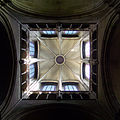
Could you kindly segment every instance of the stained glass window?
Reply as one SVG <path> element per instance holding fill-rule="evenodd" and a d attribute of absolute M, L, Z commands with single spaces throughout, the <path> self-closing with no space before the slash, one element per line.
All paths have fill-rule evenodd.
<path fill-rule="evenodd" d="M 44 85 L 42 89 L 42 91 L 56 91 L 56 85 Z"/>
<path fill-rule="evenodd" d="M 83 70 L 82 71 L 83 75 L 83 79 L 90 79 L 90 64 L 89 63 L 87 64 L 88 63 L 83 63 Z"/>
<path fill-rule="evenodd" d="M 82 46 L 82 53 L 83 59 L 88 58 L 90 58 L 90 42 L 89 41 L 85 42 L 87 41 L 83 41 Z"/>
<path fill-rule="evenodd" d="M 85 57 L 90 57 L 90 42 L 86 42 L 85 47 Z"/>
<path fill-rule="evenodd" d="M 29 46 L 29 50 L 30 56 L 34 56 L 35 54 L 35 47 L 34 43 L 30 42 Z"/>
<path fill-rule="evenodd" d="M 63 34 L 72 35 L 76 34 L 78 32 L 76 31 L 63 31 Z"/>
<path fill-rule="evenodd" d="M 29 67 L 29 78 L 33 78 L 35 74 L 35 65 L 33 64 L 32 63 Z"/>
<path fill-rule="evenodd" d="M 85 64 L 85 77 L 88 79 L 90 79 L 90 65 L 89 64 Z"/>
<path fill-rule="evenodd" d="M 78 91 L 78 89 L 77 85 L 64 85 L 64 91 Z"/>
<path fill-rule="evenodd" d="M 46 34 L 50 35 L 55 34 L 55 31 L 43 31 L 44 34 Z"/>

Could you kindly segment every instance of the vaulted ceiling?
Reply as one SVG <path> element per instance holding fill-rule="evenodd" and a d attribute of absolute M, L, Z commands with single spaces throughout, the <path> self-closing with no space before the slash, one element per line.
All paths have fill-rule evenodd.
<path fill-rule="evenodd" d="M 120 46 L 120 40 L 119 42 L 120 35 L 119 33 L 120 23 L 117 23 L 116 26 L 112 32 L 111 33 L 111 37 L 106 31 L 110 30 L 110 26 L 115 26 L 108 22 L 110 21 L 110 20 L 114 22 L 114 18 L 113 20 L 111 20 L 112 14 L 117 14 L 120 12 L 115 12 L 119 10 L 120 9 L 115 7 L 111 6 L 113 7 L 108 7 L 113 10 L 110 12 L 105 16 L 105 13 L 103 12 L 104 13 L 98 24 L 98 30 L 99 60 L 99 66 L 98 71 L 99 69 L 98 84 L 99 84 L 98 89 L 98 101 L 79 101 L 79 103 L 75 103 L 81 106 L 82 106 L 81 110 L 84 108 L 89 110 L 91 114 L 96 113 L 94 115 L 99 114 L 104 116 L 104 118 L 109 119 L 113 116 L 113 118 L 115 114 L 119 108 L 120 108 L 118 104 L 114 104 L 116 100 L 120 105 L 120 84 L 119 80 L 120 66 L 120 55 L 119 53 L 120 49 L 119 44 Z M 94 13 L 89 10 L 96 12 L 95 10 L 99 8 L 101 6 L 103 6 L 103 1 L 112 1 L 112 0 L 11 0 L 14 5 L 20 10 L 24 12 L 25 11 L 31 13 L 35 13 L 41 15 L 59 17 L 59 16 L 63 17 L 66 16 L 79 15 L 79 17 L 85 17 L 81 15 L 83 14 L 87 16 L 88 13 L 92 14 Z M 3 66 L 5 67 L 1 69 L 4 71 L 0 73 L 1 77 L 2 85 L 1 83 L 0 94 L 4 95 L 0 97 L 1 101 L 0 102 L 2 103 L 6 95 L 8 97 L 7 98 L 11 100 L 11 104 L 8 107 L 11 109 L 13 105 L 17 103 L 19 99 L 18 93 L 19 93 L 18 87 L 19 83 L 19 74 L 17 74 L 17 79 L 16 76 L 16 72 L 14 75 L 16 82 L 15 87 L 8 82 L 10 81 L 9 77 L 11 73 L 12 69 L 12 64 L 11 64 L 13 59 L 12 58 L 11 59 L 13 44 L 11 48 L 9 41 L 14 41 L 14 39 L 9 40 L 6 30 L 4 30 L 4 26 L 0 23 L 0 35 L 2 39 L 1 39 L 6 46 L 4 46 L 5 51 L 3 52 L 2 53 L 3 50 L 1 46 L 1 58 L 5 58 L 1 60 L 1 66 L 5 65 Z M 12 10 L 7 8 L 6 6 L 2 6 L 0 9 L 0 16 L 3 12 L 9 21 L 12 29 L 10 29 L 14 34 L 16 45 L 17 46 L 13 45 L 17 48 L 16 50 L 18 54 L 19 52 L 19 43 L 20 37 L 18 33 L 19 31 L 19 26 L 15 18 L 15 17 L 20 19 L 17 19 L 22 23 L 28 23 L 28 19 L 30 19 L 28 14 L 27 19 L 20 14 L 16 12 L 15 12 L 13 8 Z M 13 87 L 14 88 L 14 92 L 10 92 L 12 97 L 12 99 L 8 96 L 6 91 L 9 91 L 7 85 L 8 87 L 8 85 Z M 7 116 L 7 112 L 6 107 L 5 108 L 3 112 L 2 110 L 1 116 L 5 118 L 2 120 L 6 120 Z M 24 105 L 33 105 L 33 101 L 29 101 L 32 103 L 28 103 L 25 101 Z M 106 44 L 104 50 L 102 46 L 102 41 L 104 46 L 105 42 L 107 44 L 106 41 L 108 41 L 108 46 Z M 107 109 L 106 105 L 110 106 L 111 111 L 112 111 L 113 108 L 113 112 L 111 112 Z M 21 105 L 23 101 L 18 106 L 19 109 L 22 108 Z M 103 106 L 101 107 L 97 106 L 98 102 L 99 103 Z M 31 22 L 34 22 L 34 18 L 31 17 Z M 32 119 L 31 116 L 27 116 L 24 118 L 28 118 Z M 107 91 L 108 87 L 105 87 L 109 85 L 110 87 L 107 93 Z M 15 65 L 19 65 L 19 60 L 15 63 L 18 63 Z M 95 17 L 99 17 L 99 13 L 98 15 L 97 13 Z M 108 76 L 106 75 L 105 78 L 103 77 L 109 72 Z M 109 23 L 108 29 L 106 29 L 106 27 Z M 93 19 L 92 15 L 89 20 Z M 107 72 L 103 74 L 100 73 L 103 71 L 103 72 Z M 8 116 L 12 113 L 8 112 Z M 34 104 L 35 104 L 39 103 L 35 101 Z M 16 15 L 16 16 L 12 18 L 11 16 L 12 16 Z M 115 97 L 118 99 L 111 99 Z M 114 111 L 113 106 L 115 106 L 115 110 Z M 105 113 L 108 111 L 109 115 Z M 102 48 L 103 50 L 103 54 L 101 51 Z M 101 52 L 103 55 L 101 58 Z M 102 61 L 101 63 L 101 59 L 105 59 Z M 4 8 L 7 12 L 5 13 Z M 41 22 L 40 19 L 37 21 Z M 65 102 L 68 104 L 69 101 Z M 19 58 L 19 53 L 18 55 L 18 60 Z M 0 21 L 4 21 L 5 20 L 0 20 Z M 51 109 L 48 110 L 51 112 Z M 88 116 L 85 113 L 86 117 Z M 114 0 L 113 1 L 117 1 L 118 0 Z M 10 15 L 7 13 L 11 13 Z M 36 18 L 39 16 L 35 16 Z M 17 72 L 19 73 L 19 69 Z M 14 84 L 14 80 L 13 78 L 13 82 Z M 114 92 L 110 92 L 110 90 L 112 91 Z M 42 104 L 46 104 L 46 100 L 45 103 Z M 14 112 L 13 110 L 13 114 L 14 116 Z M 102 12 L 102 9 L 98 9 L 101 10 Z M 58 103 L 59 101 L 55 102 Z M 108 37 L 108 40 L 106 38 Z M 103 63 L 106 62 L 106 64 Z M 73 104 L 75 104 L 74 101 Z M 45 18 L 44 21 L 46 20 Z M 107 37 L 104 36 L 106 35 Z M 105 40 L 102 39 L 104 38 Z M 103 78 L 105 79 L 104 81 Z M 107 96 L 109 95 L 110 97 Z M 101 108 L 103 107 L 104 109 Z M 6 115 L 5 117 L 3 116 Z M 92 112 L 93 109 L 93 113 Z"/>
<path fill-rule="evenodd" d="M 42 15 L 49 16 L 65 16 L 78 15 L 82 13 L 85 13 L 89 11 L 94 10 L 100 7 L 104 3 L 103 0 L 11 0 L 14 5 L 20 9 L 24 10 L 28 12 L 35 13 Z"/>

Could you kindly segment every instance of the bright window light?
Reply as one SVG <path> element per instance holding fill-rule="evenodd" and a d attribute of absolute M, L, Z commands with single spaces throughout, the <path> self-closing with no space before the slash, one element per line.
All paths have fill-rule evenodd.
<path fill-rule="evenodd" d="M 68 34 L 69 32 L 70 31 L 65 31 L 65 34 Z"/>
<path fill-rule="evenodd" d="M 47 32 L 45 31 L 42 32 L 45 34 L 47 34 Z"/>
<path fill-rule="evenodd" d="M 73 34 L 76 34 L 77 32 L 78 31 L 73 31 Z"/>
<path fill-rule="evenodd" d="M 64 34 L 73 35 L 77 33 L 77 31 L 76 31 L 65 31 L 63 32 Z"/>
<path fill-rule="evenodd" d="M 56 86 L 54 85 L 44 85 L 42 89 L 42 91 L 56 91 Z"/>
<path fill-rule="evenodd" d="M 72 34 L 73 32 L 74 31 L 69 31 L 69 34 Z"/>
<path fill-rule="evenodd" d="M 52 34 L 55 34 L 55 31 L 51 31 Z"/>
<path fill-rule="evenodd" d="M 47 34 L 51 34 L 51 31 L 47 31 Z"/>
<path fill-rule="evenodd" d="M 44 34 L 49 34 L 47 35 L 55 34 L 55 31 L 43 31 Z"/>
<path fill-rule="evenodd" d="M 29 46 L 29 50 L 30 56 L 34 56 L 35 54 L 35 48 L 34 43 L 30 42 Z"/>
<path fill-rule="evenodd" d="M 87 79 L 90 79 L 90 66 L 91 65 L 87 64 L 85 66 L 85 75 Z"/>
<path fill-rule="evenodd" d="M 74 91 L 78 91 L 78 90 L 76 86 L 73 86 Z"/>
<path fill-rule="evenodd" d="M 64 91 L 78 91 L 78 89 L 76 85 L 65 85 L 64 87 Z"/>
<path fill-rule="evenodd" d="M 30 64 L 29 71 L 29 78 L 33 78 L 35 73 L 35 67 L 33 63 L 31 66 Z"/>
<path fill-rule="evenodd" d="M 86 57 L 90 57 L 90 42 L 87 42 L 85 45 L 85 55 Z"/>

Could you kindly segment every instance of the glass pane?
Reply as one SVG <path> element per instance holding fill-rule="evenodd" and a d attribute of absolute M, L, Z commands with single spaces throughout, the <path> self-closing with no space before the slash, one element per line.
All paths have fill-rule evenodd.
<path fill-rule="evenodd" d="M 78 91 L 77 86 L 75 85 L 65 85 L 64 87 L 64 91 Z"/>
<path fill-rule="evenodd" d="M 73 31 L 73 34 L 76 34 L 77 32 L 78 31 Z"/>
<path fill-rule="evenodd" d="M 91 65 L 87 64 L 85 66 L 85 75 L 89 80 L 90 78 L 90 66 Z"/>
<path fill-rule="evenodd" d="M 72 35 L 77 33 L 77 31 L 64 31 L 63 33 L 65 34 Z"/>
<path fill-rule="evenodd" d="M 90 57 L 90 42 L 87 42 L 85 45 L 85 55 L 86 57 Z"/>
<path fill-rule="evenodd" d="M 55 31 L 43 31 L 44 34 L 49 34 L 50 35 L 51 34 L 55 34 Z"/>
<path fill-rule="evenodd" d="M 30 52 L 30 56 L 34 56 L 34 52 Z"/>
<path fill-rule="evenodd" d="M 68 85 L 69 87 L 69 91 L 73 91 L 73 89 L 72 85 Z"/>
<path fill-rule="evenodd" d="M 55 31 L 51 31 L 52 34 L 55 34 Z"/>
<path fill-rule="evenodd" d="M 51 85 L 48 85 L 46 91 L 50 91 L 51 87 Z"/>
<path fill-rule="evenodd" d="M 52 86 L 51 89 L 51 91 L 55 91 L 55 86 Z"/>
<path fill-rule="evenodd" d="M 42 90 L 43 91 L 55 91 L 56 87 L 55 85 L 45 85 Z"/>
<path fill-rule="evenodd" d="M 30 52 L 33 51 L 35 51 L 34 47 L 30 47 Z"/>
<path fill-rule="evenodd" d="M 30 73 L 29 76 L 31 79 L 34 75 L 34 73 Z"/>
<path fill-rule="evenodd" d="M 70 31 L 69 30 L 69 34 L 72 34 L 74 32 Z"/>
<path fill-rule="evenodd" d="M 34 44 L 30 42 L 29 47 L 30 56 L 34 56 L 35 54 L 35 48 Z"/>
<path fill-rule="evenodd" d="M 78 91 L 77 86 L 73 85 L 73 87 L 74 91 Z"/>
<path fill-rule="evenodd" d="M 45 34 L 47 34 L 47 32 L 45 31 L 42 32 Z"/>
<path fill-rule="evenodd" d="M 47 34 L 51 34 L 51 31 L 47 31 Z"/>
<path fill-rule="evenodd" d="M 69 31 L 65 31 L 65 34 L 69 34 Z"/>
<path fill-rule="evenodd" d="M 32 78 L 33 77 L 35 73 L 35 69 L 33 63 L 31 66 L 30 64 L 29 71 L 29 78 Z"/>
<path fill-rule="evenodd" d="M 69 91 L 68 86 L 65 86 L 64 89 L 65 91 Z"/>
<path fill-rule="evenodd" d="M 34 47 L 34 45 L 31 41 L 29 46 L 31 47 Z"/>
<path fill-rule="evenodd" d="M 42 91 L 46 91 L 47 86 L 44 86 L 42 90 Z"/>

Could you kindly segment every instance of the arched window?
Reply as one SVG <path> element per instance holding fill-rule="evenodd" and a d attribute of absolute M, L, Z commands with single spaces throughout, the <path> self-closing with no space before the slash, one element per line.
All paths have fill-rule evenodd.
<path fill-rule="evenodd" d="M 87 42 L 83 41 L 82 48 L 82 55 L 83 59 L 91 57 L 90 56 L 90 42 L 88 40 Z"/>
<path fill-rule="evenodd" d="M 76 38 L 77 37 L 78 39 L 79 35 L 78 36 L 79 32 L 80 31 L 72 30 L 64 30 L 66 31 L 62 31 L 62 35 L 63 39 L 64 37 L 68 39 L 68 38 L 72 37 L 70 38 Z"/>
<path fill-rule="evenodd" d="M 30 42 L 29 45 L 29 52 L 30 56 L 34 57 L 35 55 L 35 46 L 34 42 Z"/>
<path fill-rule="evenodd" d="M 41 91 L 56 91 L 57 89 L 57 83 L 49 82 L 47 83 L 41 83 Z"/>
<path fill-rule="evenodd" d="M 78 91 L 77 86 L 75 85 L 65 85 L 64 87 L 64 91 Z"/>
<path fill-rule="evenodd" d="M 64 83 L 63 86 L 64 91 L 79 91 L 78 86 L 78 84 L 76 83 Z"/>
<path fill-rule="evenodd" d="M 82 73 L 83 75 L 82 74 L 83 79 L 90 79 L 90 64 L 83 63 L 82 69 Z"/>
<path fill-rule="evenodd" d="M 89 64 L 85 64 L 85 77 L 88 79 L 90 79 L 90 65 Z"/>
<path fill-rule="evenodd" d="M 73 35 L 79 32 L 76 31 L 63 31 L 63 34 L 72 35 Z"/>
<path fill-rule="evenodd" d="M 89 58 L 90 56 L 90 42 L 86 42 L 85 45 L 85 57 Z"/>
<path fill-rule="evenodd" d="M 55 34 L 55 31 L 43 31 L 43 34 L 46 34 L 50 35 Z"/>
<path fill-rule="evenodd" d="M 35 64 L 31 64 L 29 67 L 29 77 L 30 79 L 35 77 Z"/>
<path fill-rule="evenodd" d="M 56 91 L 56 86 L 54 85 L 44 85 L 42 89 L 42 91 Z"/>

